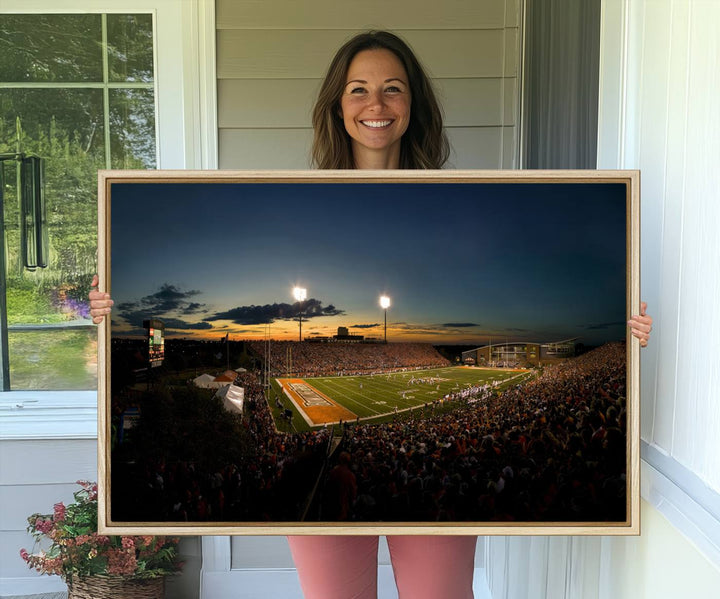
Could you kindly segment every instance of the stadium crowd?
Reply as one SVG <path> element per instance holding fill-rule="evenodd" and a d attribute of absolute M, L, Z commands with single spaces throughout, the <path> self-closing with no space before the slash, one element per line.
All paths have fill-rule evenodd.
<path fill-rule="evenodd" d="M 432 345 L 420 343 L 391 343 L 387 344 L 371 343 L 353 343 L 333 342 L 323 343 L 280 341 L 270 341 L 270 376 L 286 375 L 290 373 L 299 376 L 347 376 L 448 366 L 450 362 L 439 354 Z M 265 361 L 266 345 L 261 341 L 251 341 L 250 348 Z"/>
<path fill-rule="evenodd" d="M 358 491 L 350 518 L 362 521 L 464 521 L 472 520 L 507 521 L 584 521 L 625 520 L 625 486 L 626 460 L 625 350 L 623 345 L 608 345 L 576 359 L 549 367 L 536 380 L 478 400 L 469 400 L 450 413 L 422 419 L 412 414 L 391 424 L 352 426 L 346 435 L 343 448 L 351 454 L 350 468 L 356 476 Z"/>
<path fill-rule="evenodd" d="M 306 515 L 308 520 L 401 521 L 621 521 L 625 519 L 626 428 L 625 345 L 611 344 L 569 361 L 546 367 L 538 378 L 500 393 L 490 386 L 479 385 L 444 398 L 457 404 L 452 411 L 436 410 L 436 401 L 414 411 L 396 414 L 392 423 L 370 425 L 348 422 L 342 426 L 342 441 L 324 468 L 332 429 L 292 434 L 278 433 L 261 385 L 253 373 L 240 373 L 234 383 L 245 388 L 245 412 L 241 422 L 243 459 L 228 462 L 216 471 L 200 472 L 191 462 L 155 462 L 146 471 L 147 486 L 156 491 L 154 519 L 176 521 L 298 521 Z"/>
<path fill-rule="evenodd" d="M 137 488 L 138 478 L 146 492 L 138 502 L 132 494 L 117 503 L 130 507 L 130 515 L 119 519 L 171 521 L 249 521 L 296 520 L 300 518 L 325 459 L 331 429 L 289 435 L 277 432 L 262 386 L 253 373 L 240 373 L 233 383 L 244 388 L 244 413 L 242 418 L 225 412 L 221 417 L 227 419 L 239 418 L 239 431 L 235 438 L 223 437 L 225 445 L 217 445 L 218 439 L 212 440 L 213 426 L 209 408 L 198 421 L 195 434 L 205 439 L 218 457 L 218 468 L 206 469 L 198 465 L 197 460 L 182 459 L 174 455 L 163 455 L 160 447 L 151 458 L 145 460 L 143 469 L 124 472 L 121 464 L 116 469 L 118 494 Z M 127 484 L 128 475 L 134 479 L 133 484 Z M 209 394 L 201 401 L 211 401 Z"/>

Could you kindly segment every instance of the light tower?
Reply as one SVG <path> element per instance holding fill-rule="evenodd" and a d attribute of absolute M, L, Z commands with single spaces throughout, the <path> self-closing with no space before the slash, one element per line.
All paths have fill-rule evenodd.
<path fill-rule="evenodd" d="M 387 310 L 390 306 L 391 302 L 389 297 L 384 295 L 380 297 L 380 305 L 384 310 L 384 340 L 387 344 Z"/>
<path fill-rule="evenodd" d="M 304 302 L 307 296 L 307 292 L 306 288 L 298 287 L 293 288 L 293 295 L 296 301 L 300 303 L 299 324 L 299 341 L 302 341 L 302 302 Z"/>

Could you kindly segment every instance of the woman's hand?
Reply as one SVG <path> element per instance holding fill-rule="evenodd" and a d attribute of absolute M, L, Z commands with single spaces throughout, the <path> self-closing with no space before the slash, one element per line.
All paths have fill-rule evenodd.
<path fill-rule="evenodd" d="M 109 294 L 96 290 L 100 280 L 97 275 L 94 275 L 91 285 L 94 289 L 90 291 L 89 295 L 90 305 L 90 314 L 92 317 L 93 323 L 100 324 L 103 320 L 105 316 L 111 312 L 111 308 L 114 303 Z"/>
<path fill-rule="evenodd" d="M 647 305 L 645 301 L 640 303 L 640 315 L 634 315 L 627 323 L 630 328 L 633 335 L 639 339 L 641 347 L 646 347 L 648 343 L 653 321 L 652 317 L 646 314 Z"/>

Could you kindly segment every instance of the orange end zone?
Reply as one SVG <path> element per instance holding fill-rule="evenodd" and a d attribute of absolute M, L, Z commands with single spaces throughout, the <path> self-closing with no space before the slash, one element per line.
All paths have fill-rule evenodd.
<path fill-rule="evenodd" d="M 358 416 L 346 408 L 338 404 L 330 398 L 313 387 L 303 379 L 276 379 L 281 386 L 285 395 L 289 397 L 309 425 L 315 426 L 327 423 L 352 420 Z"/>

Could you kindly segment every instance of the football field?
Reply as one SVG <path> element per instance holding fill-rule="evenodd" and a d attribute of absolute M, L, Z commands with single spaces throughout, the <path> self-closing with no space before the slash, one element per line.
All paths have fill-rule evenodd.
<path fill-rule="evenodd" d="M 285 408 L 292 409 L 297 417 L 293 419 L 296 430 L 306 430 L 311 427 L 340 421 L 357 420 L 372 422 L 443 399 L 447 394 L 458 394 L 469 388 L 486 385 L 499 390 L 533 376 L 532 371 L 518 370 L 498 370 L 460 366 L 435 369 L 372 375 L 300 378 L 278 378 L 273 381 L 270 405 L 277 407 L 278 398 Z"/>

